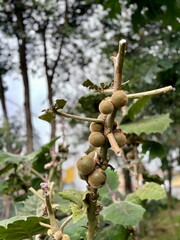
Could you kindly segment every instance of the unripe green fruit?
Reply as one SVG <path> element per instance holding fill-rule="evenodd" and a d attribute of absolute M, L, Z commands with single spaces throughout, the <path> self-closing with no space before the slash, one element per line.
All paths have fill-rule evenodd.
<path fill-rule="evenodd" d="M 87 175 L 93 172 L 93 171 L 95 167 L 95 162 L 93 158 L 87 155 L 88 156 L 85 156 L 81 158 L 77 161 L 77 167 L 79 172 L 83 175 Z"/>
<path fill-rule="evenodd" d="M 115 108 L 119 109 L 120 108 L 126 105 L 128 101 L 128 98 L 124 91 L 120 90 L 119 90 L 115 92 L 114 92 L 112 96 L 111 95 L 111 100 Z"/>
<path fill-rule="evenodd" d="M 106 173 L 100 168 L 97 169 L 92 173 L 88 176 L 88 183 L 94 188 L 99 188 L 103 186 L 105 184 L 106 180 L 107 176 L 106 178 Z"/>
<path fill-rule="evenodd" d="M 105 139 L 105 137 L 102 133 L 98 132 L 92 132 L 89 136 L 89 138 L 88 138 L 91 145 L 95 147 L 100 147 L 104 145 L 106 137 Z"/>
<path fill-rule="evenodd" d="M 63 231 L 59 230 L 56 232 L 55 233 L 53 236 L 55 240 L 61 240 L 63 236 L 62 232 Z"/>
<path fill-rule="evenodd" d="M 102 100 L 99 105 L 99 111 L 104 114 L 111 114 L 113 112 L 114 108 L 113 104 L 112 103 L 109 99 L 104 99 L 106 100 Z"/>
<path fill-rule="evenodd" d="M 113 133 L 119 147 L 123 147 L 126 143 L 127 139 L 126 141 L 126 136 L 125 135 L 122 131 L 118 130 L 115 130 L 114 133 Z"/>
<path fill-rule="evenodd" d="M 70 239 L 69 235 L 65 234 L 63 234 L 62 240 L 70 240 Z"/>
<path fill-rule="evenodd" d="M 104 128 L 104 127 L 101 123 L 97 123 L 93 122 L 90 124 L 90 132 L 102 132 Z"/>

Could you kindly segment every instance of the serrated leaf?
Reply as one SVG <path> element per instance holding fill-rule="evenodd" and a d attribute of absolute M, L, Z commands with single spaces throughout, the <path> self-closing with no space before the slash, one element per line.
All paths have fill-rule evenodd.
<path fill-rule="evenodd" d="M 64 190 L 66 191 L 59 192 L 59 195 L 64 199 L 68 200 L 73 203 L 74 203 L 80 207 L 81 209 L 83 205 L 83 193 L 82 191 L 74 190 Z"/>
<path fill-rule="evenodd" d="M 143 133 L 147 134 L 156 133 L 161 133 L 165 131 L 169 126 L 169 125 L 172 121 L 169 116 L 169 114 L 160 114 L 162 115 L 158 115 L 154 116 L 144 119 L 139 120 L 132 123 L 123 124 L 121 125 L 121 129 L 126 133 L 134 133 L 138 135 L 142 134 Z"/>
<path fill-rule="evenodd" d="M 43 211 L 42 211 L 41 207 L 43 202 L 35 195 L 31 195 L 33 196 L 28 196 L 28 198 L 24 201 L 23 202 L 22 206 L 19 211 L 19 215 L 27 215 L 25 216 L 31 215 L 42 216 Z M 40 190 L 38 190 L 38 193 L 43 196 L 43 192 L 40 188 Z"/>
<path fill-rule="evenodd" d="M 141 187 L 135 192 L 138 197 L 142 200 L 158 200 L 166 197 L 166 193 L 165 191 L 160 185 L 153 182 L 151 182 L 146 184 Z"/>
<path fill-rule="evenodd" d="M 32 216 L 15 216 L 17 217 L 12 217 L 12 218 L 0 221 L 0 239 L 7 240 L 19 240 L 32 238 L 32 236 L 46 232 L 47 230 L 38 223 L 41 222 L 47 223 L 50 222 L 46 219 L 42 217 Z"/>
<path fill-rule="evenodd" d="M 25 159 L 25 156 L 18 155 L 10 153 L 6 153 L 2 151 L 0 151 L 0 162 L 3 163 L 12 163 L 17 165 Z"/>
<path fill-rule="evenodd" d="M 45 112 L 41 115 L 39 117 L 40 119 L 46 121 L 50 123 L 54 118 L 55 120 L 55 115 L 51 109 L 49 109 L 45 110 Z"/>
<path fill-rule="evenodd" d="M 55 106 L 56 110 L 61 109 L 63 109 L 67 102 L 66 100 L 62 99 L 57 99 L 55 102 Z"/>
<path fill-rule="evenodd" d="M 127 240 L 128 234 L 129 234 L 127 229 L 120 225 L 113 225 L 115 224 L 108 226 L 104 227 L 106 228 L 100 229 L 97 233 L 97 234 L 95 238 L 95 240 L 119 240 L 117 239 L 122 240 Z"/>
<path fill-rule="evenodd" d="M 91 89 L 92 90 L 98 90 L 99 89 L 98 85 L 95 84 L 88 79 L 84 81 L 82 85 L 87 88 Z"/>
<path fill-rule="evenodd" d="M 118 203 L 114 203 L 103 209 L 101 213 L 104 218 L 104 220 L 108 220 L 112 222 L 114 224 L 119 224 L 125 226 L 129 226 L 133 227 L 137 226 L 140 221 L 142 220 L 145 209 L 139 205 L 133 203 L 122 201 Z"/>
<path fill-rule="evenodd" d="M 151 159 L 153 159 L 157 157 L 162 158 L 163 158 L 167 155 L 165 149 L 162 144 L 159 143 L 155 141 L 145 141 L 142 146 L 142 152 L 145 153 L 148 151 L 149 151 L 150 160 Z"/>

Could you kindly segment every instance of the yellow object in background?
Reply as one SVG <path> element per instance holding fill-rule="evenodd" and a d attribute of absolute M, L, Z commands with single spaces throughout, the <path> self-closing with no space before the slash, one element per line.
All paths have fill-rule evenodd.
<path fill-rule="evenodd" d="M 63 182 L 66 183 L 70 183 L 74 182 L 75 178 L 75 169 L 73 165 L 72 167 L 70 167 L 66 169 L 63 170 Z"/>

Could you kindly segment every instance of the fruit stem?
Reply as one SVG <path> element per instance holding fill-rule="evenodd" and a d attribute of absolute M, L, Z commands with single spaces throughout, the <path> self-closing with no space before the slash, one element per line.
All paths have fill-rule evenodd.
<path fill-rule="evenodd" d="M 122 76 L 122 72 L 124 60 L 125 55 L 126 41 L 127 40 L 123 39 L 119 41 L 119 46 L 118 53 L 116 57 L 113 57 L 111 58 L 114 64 L 114 85 L 113 90 L 116 91 L 120 89 L 121 89 Z"/>
<path fill-rule="evenodd" d="M 71 114 L 67 113 L 63 112 L 65 111 L 58 110 L 54 110 L 55 114 L 62 116 L 66 116 L 65 117 L 77 120 L 87 121 L 90 122 L 103 123 L 103 120 L 92 118 L 85 117 Z"/>
<path fill-rule="evenodd" d="M 44 202 L 45 202 L 45 199 L 32 187 L 30 187 L 29 190 L 40 199 Z"/>

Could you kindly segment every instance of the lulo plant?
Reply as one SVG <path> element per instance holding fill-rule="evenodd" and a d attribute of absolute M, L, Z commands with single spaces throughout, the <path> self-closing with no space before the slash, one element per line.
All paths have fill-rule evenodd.
<path fill-rule="evenodd" d="M 112 176 L 114 168 L 111 164 L 108 155 L 110 148 L 118 158 L 124 157 L 125 161 L 124 166 L 129 169 L 136 165 L 137 153 L 137 147 L 136 143 L 131 143 L 131 135 L 128 135 L 123 126 L 118 124 L 116 118 L 119 113 L 127 106 L 129 99 L 140 99 L 146 96 L 150 96 L 165 93 L 174 89 L 170 86 L 145 92 L 130 94 L 123 89 L 122 76 L 123 65 L 125 56 L 126 40 L 122 39 L 119 43 L 119 47 L 117 55 L 111 58 L 114 65 L 114 78 L 113 83 L 106 85 L 103 83 L 100 87 L 87 80 L 83 85 L 102 93 L 106 96 L 99 104 L 99 114 L 97 118 L 84 117 L 68 113 L 63 110 L 66 103 L 65 99 L 58 99 L 50 109 L 46 109 L 43 114 L 38 118 L 51 122 L 57 116 L 61 116 L 77 120 L 86 121 L 90 122 L 89 141 L 90 145 L 95 149 L 86 155 L 79 158 L 77 162 L 77 168 L 80 178 L 86 182 L 88 188 L 84 192 L 73 190 L 62 191 L 58 194 L 64 199 L 70 201 L 70 205 L 71 213 L 64 219 L 58 221 L 56 214 L 56 206 L 53 202 L 53 197 L 56 187 L 52 179 L 53 171 L 48 179 L 44 178 L 39 175 L 43 181 L 40 186 L 43 194 L 31 187 L 30 190 L 42 203 L 43 209 L 43 217 L 36 219 L 34 215 L 22 219 L 28 224 L 32 219 L 42 226 L 38 233 L 46 232 L 50 239 L 61 240 L 67 240 L 71 239 L 79 240 L 81 236 L 75 237 L 71 220 L 73 220 L 73 224 L 77 224 L 82 221 L 85 221 L 78 226 L 83 225 L 87 231 L 85 237 L 83 234 L 83 239 L 90 240 L 94 240 L 101 239 L 98 229 L 100 228 L 102 221 L 101 215 L 105 223 L 111 222 L 110 229 L 114 229 L 118 224 L 118 233 L 125 236 L 121 239 L 126 239 L 134 230 L 143 217 L 145 210 L 141 205 L 142 202 L 153 199 L 158 200 L 165 197 L 165 191 L 158 184 L 152 183 L 146 184 L 141 187 L 137 186 L 137 190 L 133 193 L 128 195 L 124 201 L 118 199 L 114 196 L 118 183 L 116 177 Z M 112 203 L 108 206 L 103 206 L 100 197 L 105 188 L 110 195 Z M 111 176 L 113 180 L 112 188 L 106 187 L 109 183 Z M 28 232 L 25 236 L 34 236 L 33 231 L 32 234 Z M 71 226 L 69 232 L 67 226 Z M 81 230 L 76 228 L 75 232 Z M 16 239 L 24 239 L 22 237 Z M 42 228 L 47 230 L 42 231 Z M 5 239 L 11 239 L 6 237 Z"/>
<path fill-rule="evenodd" d="M 107 178 L 106 173 L 106 169 L 109 167 L 114 168 L 109 164 L 109 160 L 107 156 L 108 151 L 110 147 L 119 158 L 123 152 L 121 148 L 125 146 L 127 141 L 126 136 L 116 123 L 115 120 L 117 113 L 127 104 L 129 99 L 141 98 L 145 96 L 150 96 L 167 92 L 174 89 L 170 86 L 145 92 L 131 94 L 127 94 L 122 88 L 122 73 L 125 54 L 126 40 L 122 39 L 119 43 L 118 55 L 111 57 L 114 65 L 114 75 L 113 88 L 100 89 L 99 91 L 109 95 L 99 103 L 99 108 L 100 114 L 97 119 L 78 116 L 67 113 L 61 109 L 64 107 L 63 100 L 58 100 L 58 102 L 39 117 L 45 120 L 52 119 L 57 115 L 63 116 L 74 119 L 91 122 L 90 127 L 89 144 L 98 149 L 85 156 L 84 156 L 78 160 L 77 167 L 80 178 L 87 182 L 87 190 L 83 200 L 86 206 L 86 211 L 88 223 L 87 224 L 87 240 L 91 240 L 95 239 L 99 224 L 99 216 L 101 208 L 98 201 L 99 197 L 98 189 L 102 187 L 106 182 Z M 133 150 L 125 155 L 128 160 L 135 158 Z M 95 86 L 91 83 L 86 82 L 86 85 L 89 85 L 91 89 Z M 61 101 L 62 104 L 58 105 Z"/>

